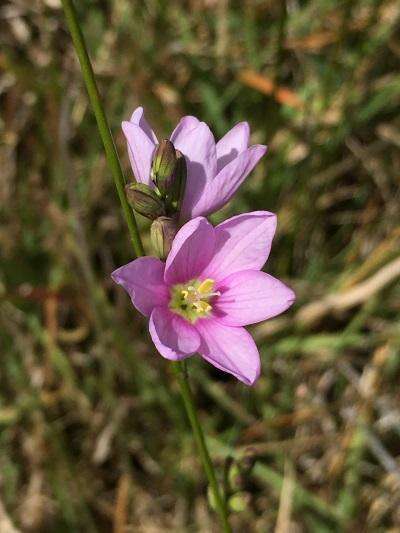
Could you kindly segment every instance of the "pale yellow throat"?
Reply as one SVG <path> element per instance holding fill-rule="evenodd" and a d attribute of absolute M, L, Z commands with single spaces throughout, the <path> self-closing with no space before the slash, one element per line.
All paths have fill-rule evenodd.
<path fill-rule="evenodd" d="M 208 316 L 212 310 L 212 303 L 214 298 L 220 295 L 220 291 L 214 291 L 214 280 L 210 279 L 206 279 L 202 281 L 198 280 L 193 280 L 186 284 L 182 284 L 174 286 L 171 291 L 170 309 L 179 314 L 188 320 L 194 322 L 199 318 Z"/>

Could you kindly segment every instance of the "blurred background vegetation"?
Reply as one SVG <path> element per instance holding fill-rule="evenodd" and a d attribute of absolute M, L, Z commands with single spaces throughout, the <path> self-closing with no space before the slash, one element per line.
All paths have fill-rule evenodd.
<path fill-rule="evenodd" d="M 161 138 L 166 137 L 182 115 L 193 114 L 208 122 L 218 138 L 241 119 L 250 122 L 253 143 L 269 144 L 269 152 L 236 197 L 214 221 L 243 211 L 265 209 L 278 213 L 278 229 L 267 271 L 291 284 L 299 298 L 287 314 L 252 329 L 262 353 L 263 371 L 257 386 L 251 390 L 194 357 L 190 363 L 191 378 L 212 452 L 229 493 L 234 529 L 258 532 L 400 532 L 400 408 L 399 403 L 400 219 L 399 186 L 400 164 L 400 4 L 395 0 L 187 0 L 80 0 L 76 3 L 106 108 L 128 179 L 132 179 L 120 124 L 140 104 Z M 149 342 L 146 323 L 132 308 L 126 294 L 112 283 L 108 274 L 133 256 L 59 0 L 2 0 L 0 7 L 1 35 L 0 70 L 1 133 L 0 156 L 0 348 L 0 532 L 101 532 L 218 531 L 206 501 L 207 486 L 170 367 Z"/>

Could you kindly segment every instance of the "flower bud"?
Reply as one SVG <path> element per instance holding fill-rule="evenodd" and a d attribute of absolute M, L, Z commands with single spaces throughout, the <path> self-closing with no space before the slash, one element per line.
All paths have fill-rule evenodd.
<path fill-rule="evenodd" d="M 150 232 L 151 234 L 151 239 L 153 247 L 157 255 L 160 259 L 165 260 L 170 252 L 173 240 L 178 230 L 178 226 L 177 222 L 174 218 L 162 216 L 158 218 L 152 223 Z"/>
<path fill-rule="evenodd" d="M 176 164 L 174 172 L 174 178 L 168 198 L 168 204 L 171 209 L 178 212 L 182 204 L 185 191 L 187 175 L 187 169 L 186 160 L 183 154 L 178 150 L 176 150 Z"/>
<path fill-rule="evenodd" d="M 159 217 L 165 215 L 165 208 L 163 203 L 155 191 L 148 186 L 142 183 L 131 183 L 126 186 L 126 192 L 129 203 L 132 205 L 133 209 L 142 215 L 152 220 L 154 220 Z"/>
<path fill-rule="evenodd" d="M 237 464 L 238 463 L 233 463 L 230 467 L 228 473 L 228 475 L 229 485 L 232 490 L 237 490 L 241 488 L 243 479 L 242 478 L 241 472 Z"/>
<path fill-rule="evenodd" d="M 242 512 L 246 510 L 246 509 L 249 505 L 251 500 L 251 495 L 247 492 L 245 492 L 241 491 L 243 492 L 238 492 L 229 498 L 228 502 L 228 506 L 231 511 L 236 512 Z"/>
<path fill-rule="evenodd" d="M 177 160 L 176 153 L 173 143 L 167 139 L 164 139 L 157 147 L 153 158 L 151 170 L 151 179 L 154 181 L 162 195 L 166 195 L 168 192 L 174 180 L 174 172 Z"/>

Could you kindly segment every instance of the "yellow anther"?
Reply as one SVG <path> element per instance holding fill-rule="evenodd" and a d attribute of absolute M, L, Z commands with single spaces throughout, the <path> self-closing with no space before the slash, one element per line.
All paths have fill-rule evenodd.
<path fill-rule="evenodd" d="M 206 279 L 202 281 L 198 280 L 192 280 L 189 285 L 178 285 L 173 288 L 171 294 L 171 299 L 170 308 L 188 320 L 194 322 L 199 318 L 208 316 L 213 307 L 213 298 L 219 296 L 221 292 L 213 291 L 215 282 L 211 279 Z"/>
<path fill-rule="evenodd" d="M 193 307 L 194 307 L 197 313 L 205 313 L 209 312 L 212 308 L 207 302 L 203 301 L 200 301 L 193 303 Z"/>
<path fill-rule="evenodd" d="M 214 287 L 214 281 L 211 279 L 206 279 L 200 284 L 197 290 L 201 295 L 207 295 L 211 292 Z"/>
<path fill-rule="evenodd" d="M 182 296 L 184 300 L 189 302 L 190 303 L 197 301 L 198 301 L 199 297 L 198 292 L 196 288 L 192 286 L 188 286 L 187 289 L 183 289 L 181 292 Z"/>

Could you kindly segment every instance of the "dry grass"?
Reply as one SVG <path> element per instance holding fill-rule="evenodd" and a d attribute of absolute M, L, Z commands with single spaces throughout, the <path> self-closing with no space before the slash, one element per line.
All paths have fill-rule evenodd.
<path fill-rule="evenodd" d="M 119 124 L 140 103 L 159 132 L 165 135 L 182 114 L 194 114 L 209 122 L 218 137 L 239 120 L 250 121 L 254 142 L 269 143 L 269 153 L 235 199 L 215 220 L 246 210 L 267 209 L 278 213 L 279 228 L 267 270 L 295 287 L 298 298 L 295 308 L 284 316 L 253 328 L 263 356 L 263 375 L 251 391 L 195 359 L 189 366 L 214 459 L 225 474 L 235 530 L 263 532 L 394 531 L 400 530 L 399 287 L 400 211 L 399 204 L 400 147 L 399 4 L 390 0 L 281 2 L 194 0 L 186 2 L 77 1 L 108 115 L 128 174 L 128 164 Z M 132 310 L 125 295 L 112 284 L 108 273 L 131 258 L 128 239 L 58 0 L 15 0 L 1 3 L 0 102 L 1 106 L 0 181 L 0 341 L 3 353 L 0 380 L 0 532 L 106 532 L 215 531 L 215 519 L 205 500 L 206 484 L 169 365 L 157 355 L 148 340 L 145 322 Z"/>

